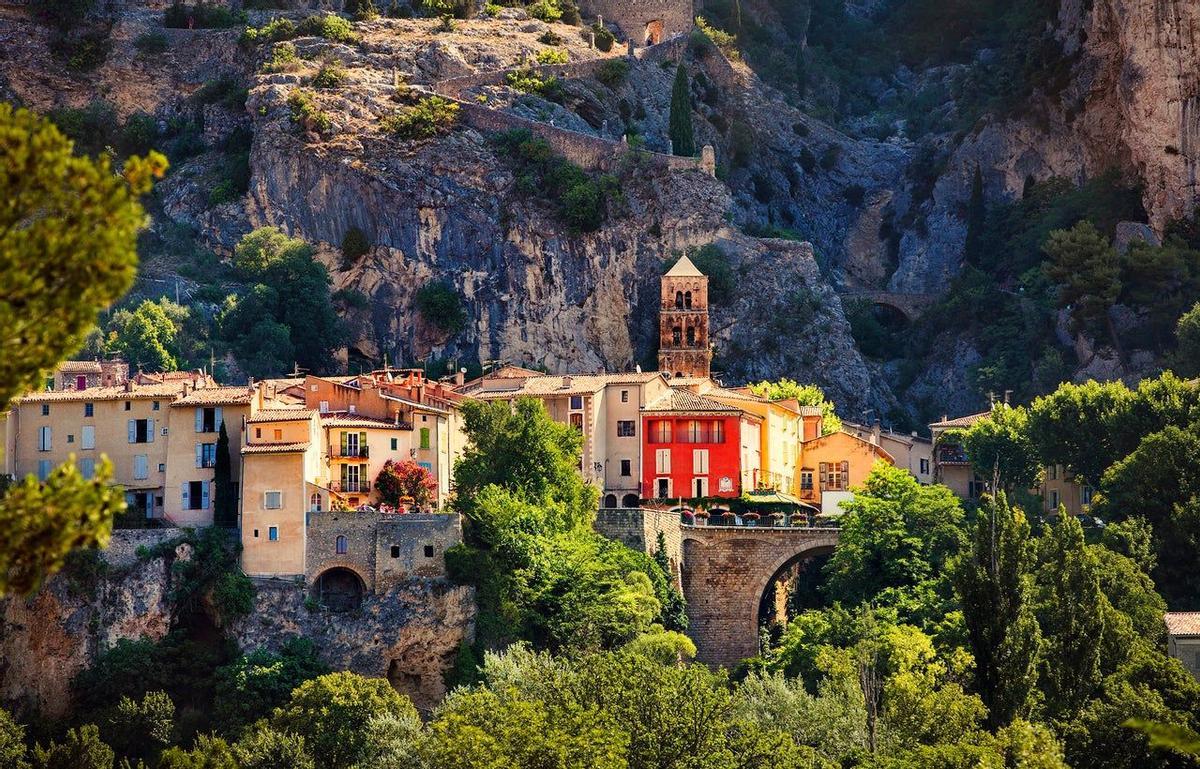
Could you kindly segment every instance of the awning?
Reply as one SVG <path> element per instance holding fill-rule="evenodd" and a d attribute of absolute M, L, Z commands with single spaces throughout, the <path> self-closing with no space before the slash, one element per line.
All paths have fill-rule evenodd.
<path fill-rule="evenodd" d="M 775 491 L 764 491 L 762 492 L 748 492 L 742 497 L 743 502 L 750 504 L 776 505 L 790 506 L 814 510 L 818 509 L 813 505 L 785 492 Z"/>

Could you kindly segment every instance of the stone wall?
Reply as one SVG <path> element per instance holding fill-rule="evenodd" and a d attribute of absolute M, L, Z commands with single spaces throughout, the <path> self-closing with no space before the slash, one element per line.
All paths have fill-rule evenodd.
<path fill-rule="evenodd" d="M 638 45 L 644 44 L 647 26 L 653 22 L 661 22 L 663 39 L 689 32 L 693 25 L 694 9 L 692 0 L 584 0 L 580 4 L 584 20 L 591 21 L 601 15 L 606 24 L 612 24 L 618 27 L 623 36 Z"/>
<path fill-rule="evenodd" d="M 623 543 L 632 549 L 653 555 L 657 548 L 658 533 L 663 533 L 667 556 L 676 585 L 680 585 L 682 562 L 682 527 L 679 514 L 675 512 L 647 509 L 607 508 L 599 511 L 594 525 L 597 531 L 607 537 Z"/>
<path fill-rule="evenodd" d="M 444 556 L 447 549 L 462 541 L 460 516 L 447 514 L 415 515 L 389 515 L 348 511 L 309 513 L 306 558 L 307 582 L 312 583 L 323 571 L 338 567 L 348 568 L 359 575 L 369 593 L 382 593 L 409 579 L 440 579 L 446 577 Z M 336 545 L 338 536 L 346 537 L 346 554 L 337 554 Z"/>

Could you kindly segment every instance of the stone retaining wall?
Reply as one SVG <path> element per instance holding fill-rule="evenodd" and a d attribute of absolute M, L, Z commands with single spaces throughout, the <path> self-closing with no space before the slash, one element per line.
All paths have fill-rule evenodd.
<path fill-rule="evenodd" d="M 594 526 L 597 531 L 607 537 L 623 543 L 632 549 L 651 555 L 657 550 L 658 533 L 663 533 L 667 557 L 676 586 L 680 586 L 682 562 L 682 541 L 680 515 L 675 512 L 648 509 L 606 508 L 599 511 Z"/>
<path fill-rule="evenodd" d="M 410 579 L 444 579 L 446 575 L 444 554 L 448 548 L 463 541 L 460 517 L 452 514 L 421 514 L 391 515 L 350 511 L 350 512 L 310 512 L 307 533 L 306 558 L 307 581 L 311 583 L 324 571 L 338 567 L 349 568 L 361 577 L 368 592 L 382 592 Z M 338 536 L 346 537 L 346 553 L 340 555 L 335 550 Z"/>

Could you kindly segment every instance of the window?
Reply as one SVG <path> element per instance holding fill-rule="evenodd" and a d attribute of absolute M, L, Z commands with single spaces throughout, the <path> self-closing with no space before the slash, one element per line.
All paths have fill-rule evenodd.
<path fill-rule="evenodd" d="M 183 509 L 188 510 L 206 510 L 209 506 L 209 497 L 208 484 L 202 481 L 190 481 L 183 484 L 181 493 Z"/>
<path fill-rule="evenodd" d="M 683 308 L 683 291 L 677 291 L 675 297 L 675 306 L 678 310 Z"/>
<path fill-rule="evenodd" d="M 1093 496 L 1093 489 L 1089 486 L 1085 485 L 1081 487 L 1081 505 L 1091 505 Z"/>
<path fill-rule="evenodd" d="M 324 414 L 329 412 L 330 406 L 328 401 L 319 401 L 319 409 L 320 413 Z"/>
<path fill-rule="evenodd" d="M 264 509 L 282 509 L 282 491 L 274 490 L 264 492 Z"/>
<path fill-rule="evenodd" d="M 671 449 L 659 449 L 655 451 L 656 463 L 656 474 L 667 474 L 671 472 Z"/>
<path fill-rule="evenodd" d="M 1058 467 L 1056 464 L 1049 467 L 1049 476 L 1051 480 L 1058 480 Z"/>
<path fill-rule="evenodd" d="M 682 328 L 678 326 L 672 328 L 672 337 L 673 345 L 677 347 L 682 344 Z"/>
<path fill-rule="evenodd" d="M 400 547 L 397 545 L 392 545 L 390 549 L 390 553 L 392 558 L 397 560 L 400 556 Z"/>
<path fill-rule="evenodd" d="M 74 434 L 69 434 L 68 433 L 66 442 L 69 444 L 73 444 L 75 442 L 75 438 Z"/>
<path fill-rule="evenodd" d="M 273 439 L 276 441 L 282 441 L 283 437 L 283 432 L 281 428 L 273 429 Z"/>
<path fill-rule="evenodd" d="M 215 433 L 219 431 L 220 424 L 223 420 L 223 415 L 221 407 L 197 407 L 195 410 L 195 431 L 198 433 Z"/>
<path fill-rule="evenodd" d="M 620 462 L 620 472 L 621 476 L 626 477 L 631 477 L 631 460 L 627 459 L 621 459 Z"/>
<path fill-rule="evenodd" d="M 269 526 L 268 529 L 268 541 L 278 541 L 279 537 L 278 530 L 278 526 Z"/>
<path fill-rule="evenodd" d="M 925 475 L 929 473 L 930 469 L 929 467 L 930 463 L 927 458 L 921 458 L 919 462 L 920 474 Z"/>
<path fill-rule="evenodd" d="M 356 405 L 354 404 L 349 404 L 348 407 L 348 413 L 351 414 L 356 414 Z"/>
<path fill-rule="evenodd" d="M 52 446 L 52 430 L 50 426 L 40 426 L 38 433 L 38 451 L 50 451 Z"/>
<path fill-rule="evenodd" d="M 629 403 L 629 390 L 622 390 L 620 396 L 620 401 L 623 403 Z"/>
<path fill-rule="evenodd" d="M 341 452 L 340 456 L 355 458 L 368 456 L 367 440 L 367 436 L 366 432 L 340 432 L 340 446 Z"/>
<path fill-rule="evenodd" d="M 339 555 L 345 555 L 348 551 L 348 545 L 347 538 L 343 535 L 338 535 L 335 540 L 335 553 Z"/>
<path fill-rule="evenodd" d="M 636 433 L 635 421 L 631 420 L 619 420 L 617 423 L 617 433 L 618 437 L 634 437 Z"/>
<path fill-rule="evenodd" d="M 420 430 L 420 443 L 419 445 L 420 449 L 427 450 L 431 448 L 430 429 L 431 428 L 423 427 Z"/>
<path fill-rule="evenodd" d="M 569 415 L 569 424 L 578 431 L 583 432 L 583 415 L 580 413 L 573 413 Z"/>
<path fill-rule="evenodd" d="M 801 489 L 805 491 L 811 491 L 813 488 L 813 472 L 810 470 L 801 470 L 800 481 Z"/>
<path fill-rule="evenodd" d="M 656 484 L 657 498 L 664 499 L 671 497 L 671 483 L 669 478 L 658 478 Z"/>
<path fill-rule="evenodd" d="M 160 409 L 160 401 L 156 400 L 152 402 L 152 410 L 155 411 L 159 411 Z"/>
<path fill-rule="evenodd" d="M 709 471 L 709 451 L 706 449 L 697 449 L 693 451 L 693 473 L 699 475 L 706 475 Z"/>
<path fill-rule="evenodd" d="M 86 450 L 95 449 L 95 427 L 91 425 L 84 425 L 81 430 L 81 449 Z"/>
<path fill-rule="evenodd" d="M 689 326 L 687 329 L 687 342 L 688 346 L 695 346 L 696 342 L 696 333 L 695 328 Z"/>
<path fill-rule="evenodd" d="M 259 535 L 259 529 L 255 528 L 254 530 L 253 528 L 253 537 L 258 539 Z"/>
<path fill-rule="evenodd" d="M 50 405 L 47 403 L 43 403 L 41 406 L 41 416 L 49 416 L 50 412 Z"/>
<path fill-rule="evenodd" d="M 398 438 L 390 438 L 390 448 L 393 452 L 398 450 Z"/>
<path fill-rule="evenodd" d="M 136 419 L 127 421 L 128 443 L 146 443 L 153 442 L 154 438 L 154 419 Z"/>
<path fill-rule="evenodd" d="M 260 428 L 255 428 L 255 438 L 257 439 L 261 439 L 262 437 L 262 429 Z"/>
<path fill-rule="evenodd" d="M 165 472 L 165 463 L 159 463 L 158 466 L 158 472 L 162 473 Z"/>
<path fill-rule="evenodd" d="M 1057 511 L 1059 507 L 1059 492 L 1056 490 L 1052 490 L 1049 492 L 1050 510 L 1053 511 Z"/>
<path fill-rule="evenodd" d="M 688 290 L 684 295 L 684 307 L 687 309 L 691 309 L 692 305 L 692 293 Z"/>
<path fill-rule="evenodd" d="M 709 494 L 708 478 L 694 478 L 694 497 L 707 497 Z"/>
<path fill-rule="evenodd" d="M 425 545 L 423 549 L 424 555 L 427 558 L 434 558 L 434 546 L 430 545 Z"/>
<path fill-rule="evenodd" d="M 37 473 L 39 481 L 45 481 L 50 473 L 52 466 L 50 460 L 38 460 L 38 471 Z"/>
<path fill-rule="evenodd" d="M 195 460 L 197 468 L 214 468 L 216 456 L 216 443 L 197 443 L 195 446 Z"/>
<path fill-rule="evenodd" d="M 94 403 L 84 403 L 84 418 L 90 418 L 94 416 Z"/>
<path fill-rule="evenodd" d="M 667 420 L 658 420 L 650 423 L 651 438 L 650 443 L 670 443 L 672 437 L 671 422 Z"/>
<path fill-rule="evenodd" d="M 583 410 L 583 397 L 579 395 L 570 396 L 569 402 L 571 410 Z"/>
<path fill-rule="evenodd" d="M 126 411 L 130 411 L 131 409 L 131 402 L 127 400 L 127 401 L 124 402 L 124 410 Z"/>
<path fill-rule="evenodd" d="M 322 508 L 322 504 L 321 495 L 315 491 L 310 497 L 310 512 L 321 512 Z"/>
<path fill-rule="evenodd" d="M 829 463 L 820 463 L 819 469 L 821 480 L 821 491 L 841 491 L 848 490 L 849 486 L 848 475 L 849 465 L 848 461 Z"/>

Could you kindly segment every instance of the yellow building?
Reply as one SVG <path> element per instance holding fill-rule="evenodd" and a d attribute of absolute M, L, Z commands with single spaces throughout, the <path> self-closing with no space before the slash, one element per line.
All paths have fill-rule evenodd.
<path fill-rule="evenodd" d="M 199 387 L 212 386 L 211 379 L 198 374 L 166 383 L 143 385 L 128 380 L 120 387 L 89 387 L 83 390 L 67 390 L 32 393 L 15 400 L 6 421 L 7 466 L 16 477 L 32 474 L 44 480 L 55 467 L 73 458 L 84 476 L 91 476 L 103 456 L 113 464 L 113 481 L 126 489 L 126 500 L 131 510 L 149 519 L 164 517 L 169 439 L 169 407 L 172 402 Z"/>
<path fill-rule="evenodd" d="M 194 527 L 212 525 L 216 491 L 213 485 L 220 427 L 225 424 L 228 440 L 228 450 L 235 495 L 240 473 L 244 423 L 253 413 L 262 388 L 242 387 L 215 387 L 196 390 L 172 402 L 168 414 L 169 434 L 166 465 L 164 508 L 164 516 L 176 525 Z"/>
<path fill-rule="evenodd" d="M 806 440 L 801 443 L 800 498 L 819 508 L 823 515 L 834 516 L 841 513 L 841 504 L 853 497 L 851 489 L 862 485 L 876 464 L 881 461 L 894 466 L 894 458 L 883 448 L 867 440 L 843 431 L 820 436 L 820 408 L 802 407 Z"/>
<path fill-rule="evenodd" d="M 769 489 L 795 495 L 799 492 L 799 463 L 802 426 L 800 408 L 795 400 L 771 401 L 741 389 L 726 389 L 715 385 L 699 390 L 704 396 L 736 407 L 762 418 L 760 435 L 762 467 L 757 485 L 757 489 Z"/>

